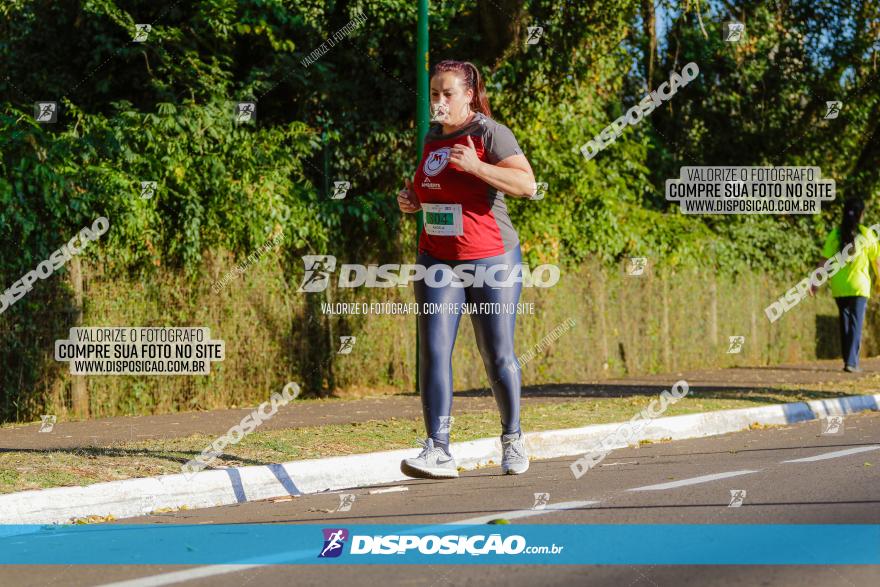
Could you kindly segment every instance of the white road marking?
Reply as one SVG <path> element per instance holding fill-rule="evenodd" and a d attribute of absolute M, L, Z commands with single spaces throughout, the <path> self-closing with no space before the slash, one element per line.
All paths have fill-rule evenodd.
<path fill-rule="evenodd" d="M 243 571 L 253 568 L 267 566 L 266 564 L 244 564 L 222 564 L 205 566 L 140 578 L 105 584 L 98 587 L 159 587 L 207 577 Z M 596 501 L 572 501 L 553 504 L 547 504 L 544 509 L 538 510 L 531 509 L 502 512 L 490 515 L 417 528 L 411 531 L 416 534 L 432 530 L 442 530 L 443 526 L 454 525 L 478 525 L 485 524 L 494 519 L 503 518 L 508 520 L 540 515 L 553 512 L 580 508 L 600 503 Z M 302 557 L 315 555 L 316 550 L 302 551 Z M 284 560 L 291 561 L 296 553 L 291 553 L 291 557 Z"/>
<path fill-rule="evenodd" d="M 868 446 L 858 447 L 830 452 L 808 457 L 782 461 L 784 463 L 790 463 L 811 462 L 835 458 L 851 455 L 874 450 L 880 449 L 880 445 L 872 445 Z"/>
<path fill-rule="evenodd" d="M 759 470 L 741 470 L 707 475 L 664 483 L 634 488 L 629 489 L 626 491 L 648 491 L 663 490 L 709 482 L 721 479 L 759 472 Z"/>
<path fill-rule="evenodd" d="M 211 565 L 107 584 L 99 587 L 159 587 L 202 578 L 243 571 L 268 565 L 264 564 L 243 564 L 225 564 Z M 541 515 L 552 512 L 581 508 L 600 503 L 597 501 L 573 501 L 546 505 L 544 509 L 516 510 L 418 528 L 413 532 L 422 532 L 428 529 L 435 530 L 451 524 L 468 525 L 476 525 L 485 524 L 494 519 L 503 518 L 509 520 Z M 759 472 L 759 470 L 741 470 L 709 475 L 629 489 L 626 491 L 649 491 L 669 489 L 702 483 Z M 880 449 L 880 444 L 841 450 L 805 458 L 783 461 L 784 463 L 809 462 L 828 459 Z M 311 556 L 315 553 L 311 551 L 302 551 L 304 556 Z"/>
<path fill-rule="evenodd" d="M 387 487 L 369 491 L 369 494 L 380 494 L 385 493 L 398 492 L 409 491 L 409 486 L 393 486 L 391 487 Z"/>
<path fill-rule="evenodd" d="M 257 564 L 244 564 L 242 565 L 216 565 L 200 567 L 145 577 L 106 584 L 100 587 L 158 587 L 175 583 L 235 572 L 239 572 L 252 568 L 264 566 Z"/>
<path fill-rule="evenodd" d="M 549 503 L 542 509 L 538 510 L 532 509 L 517 510 L 489 515 L 448 523 L 449 524 L 455 524 L 474 525 L 485 524 L 494 519 L 503 518 L 509 520 L 529 517 L 543 514 L 555 511 L 562 511 L 581 508 L 601 503 L 597 501 L 570 501 L 572 502 Z"/>

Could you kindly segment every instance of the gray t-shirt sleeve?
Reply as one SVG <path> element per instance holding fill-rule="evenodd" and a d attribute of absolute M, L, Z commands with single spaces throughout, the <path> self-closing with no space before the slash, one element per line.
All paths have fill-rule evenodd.
<path fill-rule="evenodd" d="M 513 155 L 523 154 L 511 130 L 504 125 L 498 124 L 495 128 L 486 134 L 486 149 L 487 159 L 489 163 L 495 164 Z"/>

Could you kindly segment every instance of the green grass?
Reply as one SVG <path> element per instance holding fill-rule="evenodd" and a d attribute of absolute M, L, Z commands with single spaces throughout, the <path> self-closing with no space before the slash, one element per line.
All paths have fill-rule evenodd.
<path fill-rule="evenodd" d="M 8 451 L 0 453 L 0 493 L 61 486 L 84 485 L 98 482 L 181 472 L 181 465 L 198 454 L 217 437 L 201 434 L 182 438 L 122 443 L 111 446 L 39 452 L 27 451 Z M 224 455 L 213 464 L 221 466 L 244 466 L 415 447 L 417 439 L 425 437 L 421 419 L 392 419 L 347 424 L 254 432 L 236 445 L 228 446 Z M 640 395 L 627 397 L 589 398 L 524 405 L 521 414 L 523 430 L 531 432 L 629 420 L 657 396 Z M 873 376 L 847 387 L 847 391 L 815 390 L 772 391 L 714 390 L 702 396 L 693 392 L 679 402 L 669 406 L 664 416 L 669 416 L 831 397 L 869 391 L 877 385 Z M 497 410 L 465 412 L 455 416 L 451 438 L 457 442 L 498 435 L 500 426 Z"/>

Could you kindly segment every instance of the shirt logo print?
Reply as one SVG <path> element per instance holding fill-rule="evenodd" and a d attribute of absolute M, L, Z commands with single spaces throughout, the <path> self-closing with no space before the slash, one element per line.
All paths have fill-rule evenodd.
<path fill-rule="evenodd" d="M 428 154 L 423 169 L 426 176 L 435 176 L 441 172 L 448 164 L 451 147 L 444 147 Z"/>

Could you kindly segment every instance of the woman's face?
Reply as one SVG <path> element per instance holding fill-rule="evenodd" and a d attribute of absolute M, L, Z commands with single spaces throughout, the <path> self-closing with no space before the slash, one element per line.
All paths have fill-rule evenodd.
<path fill-rule="evenodd" d="M 453 126 L 460 124 L 470 115 L 469 105 L 473 96 L 473 90 L 467 88 L 461 76 L 454 72 L 442 72 L 435 75 L 431 80 L 431 121 Z"/>

